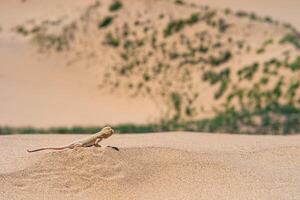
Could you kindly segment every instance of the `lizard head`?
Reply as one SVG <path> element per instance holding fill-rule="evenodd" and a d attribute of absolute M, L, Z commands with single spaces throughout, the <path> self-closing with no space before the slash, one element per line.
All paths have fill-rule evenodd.
<path fill-rule="evenodd" d="M 107 126 L 105 127 L 101 130 L 102 134 L 100 135 L 104 138 L 107 138 L 111 136 L 114 132 L 114 131 L 111 127 Z"/>

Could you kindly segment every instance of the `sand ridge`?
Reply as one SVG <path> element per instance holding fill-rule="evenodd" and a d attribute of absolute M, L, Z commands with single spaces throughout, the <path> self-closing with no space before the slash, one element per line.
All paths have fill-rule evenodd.
<path fill-rule="evenodd" d="M 25 149 L 50 145 L 60 145 L 81 137 L 83 135 L 13 135 L 0 137 L 0 185 L 0 199 L 100 199 L 147 199 L 151 200 L 162 199 L 214 199 L 218 200 L 223 199 L 299 199 L 300 165 L 299 155 L 300 151 L 299 136 L 257 136 L 176 132 L 178 133 L 162 133 L 135 135 L 126 134 L 122 135 L 117 134 L 101 145 L 114 145 L 120 148 L 119 152 L 111 148 L 101 147 L 80 148 L 75 150 L 51 151 L 44 151 L 28 154 Z"/>
<path fill-rule="evenodd" d="M 98 195 L 107 193 L 106 199 L 129 199 L 152 198 L 171 197 L 193 199 L 200 194 L 199 189 L 191 192 L 190 189 L 196 185 L 200 186 L 204 183 L 211 185 L 223 185 L 232 175 L 229 169 L 204 157 L 200 157 L 196 154 L 189 152 L 166 148 L 153 148 L 149 147 L 141 148 L 128 148 L 122 149 L 118 152 L 109 148 L 93 148 L 80 148 L 73 150 L 66 150 L 32 155 L 39 157 L 37 162 L 23 170 L 18 171 L 1 175 L 1 180 L 5 182 L 8 187 L 14 188 L 18 193 L 3 194 L 9 199 L 17 199 L 28 195 L 37 194 L 34 198 L 49 192 L 48 197 L 55 193 L 55 198 L 78 198 L 86 194 L 97 193 Z M 178 190 L 182 191 L 178 195 Z M 152 194 L 149 196 L 144 194 Z"/>

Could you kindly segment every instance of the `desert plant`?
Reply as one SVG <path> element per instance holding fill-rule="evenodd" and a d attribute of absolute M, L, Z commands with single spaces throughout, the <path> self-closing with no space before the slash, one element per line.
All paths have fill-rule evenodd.
<path fill-rule="evenodd" d="M 175 4 L 182 5 L 186 4 L 185 3 L 184 1 L 180 0 L 175 0 Z"/>
<path fill-rule="evenodd" d="M 297 35 L 290 33 L 286 35 L 280 40 L 280 44 L 290 43 L 291 44 L 297 49 L 300 49 L 300 41 L 299 37 L 295 36 Z"/>
<path fill-rule="evenodd" d="M 300 70 L 300 56 L 296 57 L 296 58 L 293 62 L 289 63 L 288 64 L 287 66 L 293 71 L 295 71 Z"/>
<path fill-rule="evenodd" d="M 231 52 L 227 50 L 228 51 L 222 52 L 220 53 L 219 57 L 210 56 L 209 59 L 209 63 L 213 66 L 218 66 L 229 61 L 230 60 L 232 56 Z"/>
<path fill-rule="evenodd" d="M 238 72 L 237 73 L 240 79 L 241 80 L 245 78 L 246 79 L 251 80 L 253 76 L 258 69 L 259 65 L 257 62 L 253 63 L 252 65 L 243 67 L 242 69 L 238 70 Z"/>
<path fill-rule="evenodd" d="M 113 2 L 109 7 L 109 10 L 112 12 L 116 11 L 122 8 L 123 4 L 122 6 L 122 2 L 118 1 Z"/>
<path fill-rule="evenodd" d="M 188 19 L 183 19 L 173 20 L 169 22 L 167 26 L 164 30 L 163 32 L 165 37 L 167 37 L 182 30 L 186 25 L 192 25 L 198 22 L 199 20 L 199 15 L 197 13 L 193 13 Z"/>
<path fill-rule="evenodd" d="M 100 29 L 105 28 L 110 25 L 113 21 L 114 18 L 112 16 L 108 16 L 106 17 L 101 21 L 99 22 L 98 27 Z"/>
<path fill-rule="evenodd" d="M 110 32 L 106 34 L 104 43 L 113 47 L 118 47 L 120 44 L 120 40 L 117 38 L 113 36 L 111 32 Z"/>

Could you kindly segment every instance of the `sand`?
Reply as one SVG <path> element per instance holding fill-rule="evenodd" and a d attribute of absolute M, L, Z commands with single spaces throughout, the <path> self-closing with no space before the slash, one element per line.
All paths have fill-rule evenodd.
<path fill-rule="evenodd" d="M 257 136 L 214 134 L 190 133 L 176 132 L 178 133 L 161 133 L 137 135 L 115 135 L 111 138 L 103 142 L 103 145 L 113 145 L 119 147 L 120 151 L 105 147 L 80 148 L 75 150 L 47 151 L 30 154 L 26 152 L 26 148 L 36 148 L 44 146 L 56 146 L 68 143 L 84 135 L 21 135 L 1 136 L 0 141 L 0 199 L 7 199 L 152 199 L 279 199 L 300 199 L 300 136 Z"/>
<path fill-rule="evenodd" d="M 99 82 L 100 84 L 98 67 L 74 66 L 65 67 L 63 58 L 38 54 L 28 38 L 24 38 L 16 35 L 11 29 L 16 26 L 32 19 L 40 20 L 53 19 L 67 15 L 75 17 L 93 1 L 80 0 L 76 1 L 66 0 L 62 1 L 58 0 L 49 1 L 43 0 L 27 0 L 24 4 L 19 0 L 12 0 L 8 1 L 2 0 L 0 4 L 0 105 L 0 125 L 17 126 L 33 126 L 40 127 L 85 125 L 96 125 L 126 123 L 146 123 L 155 121 L 161 116 L 156 106 L 150 99 L 144 98 L 130 98 L 116 94 L 105 94 L 98 89 Z M 234 0 L 228 1 L 222 0 L 201 0 L 201 3 L 207 4 L 220 9 L 228 7 L 234 10 L 240 10 L 253 11 L 262 16 L 269 15 L 277 19 L 291 23 L 299 28 L 299 1 L 291 0 L 281 2 L 274 0 L 245 2 Z M 204 94 L 202 98 L 204 102 L 209 102 Z M 144 108 L 142 112 L 135 108 Z"/>
<path fill-rule="evenodd" d="M 84 135 L 20 135 L 0 136 L 0 199 L 57 199 L 95 199 L 112 200 L 141 199 L 145 200 L 168 199 L 198 199 L 223 200 L 248 199 L 285 200 L 300 199 L 300 136 L 255 136 L 216 134 L 188 133 L 179 132 L 177 133 L 161 133 L 137 135 L 116 135 L 103 142 L 104 145 L 113 145 L 120 148 L 119 152 L 109 148 L 85 148 L 55 152 L 47 151 L 30 154 L 25 150 L 47 146 L 58 146 L 67 144 Z M 73 15 L 93 1 L 29 0 L 22 4 L 20 0 L 0 1 L 0 125 L 19 126 L 30 125 L 40 127 L 58 126 L 115 124 L 128 122 L 145 123 L 158 118 L 159 114 L 156 107 L 151 100 L 143 98 L 130 98 L 115 94 L 102 93 L 98 88 L 100 73 L 95 67 L 77 66 L 66 67 L 63 58 L 38 54 L 28 40 L 17 36 L 11 31 L 13 27 L 31 19 L 50 19 L 65 15 Z M 230 1 L 220 0 L 203 0 L 202 2 L 220 8 L 240 9 L 255 12 L 259 15 L 267 15 L 292 23 L 299 28 L 299 2 L 292 0 L 281 2 L 273 0 L 244 2 L 235 0 Z"/>

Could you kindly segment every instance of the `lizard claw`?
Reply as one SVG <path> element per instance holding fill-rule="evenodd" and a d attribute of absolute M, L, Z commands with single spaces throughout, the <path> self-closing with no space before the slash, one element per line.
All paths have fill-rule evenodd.
<path fill-rule="evenodd" d="M 96 143 L 96 144 L 93 145 L 96 147 L 101 147 L 101 145 L 100 145 Z"/>
<path fill-rule="evenodd" d="M 119 148 L 112 146 L 106 146 L 114 149 L 117 151 L 119 151 Z"/>

